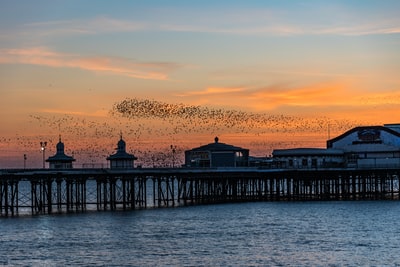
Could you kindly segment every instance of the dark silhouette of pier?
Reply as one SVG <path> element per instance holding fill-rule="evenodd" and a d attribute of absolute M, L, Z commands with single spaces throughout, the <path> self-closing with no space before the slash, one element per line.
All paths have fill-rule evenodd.
<path fill-rule="evenodd" d="M 156 168 L 149 169 L 135 168 L 133 169 L 69 169 L 64 170 L 46 169 L 19 170 L 10 169 L 0 170 L 0 215 L 4 217 L 9 216 L 80 212 L 91 210 L 128 210 L 191 205 L 259 201 L 370 200 L 399 200 L 399 169 L 351 169 L 347 168 L 323 169 L 279 169 L 245 168 Z"/>

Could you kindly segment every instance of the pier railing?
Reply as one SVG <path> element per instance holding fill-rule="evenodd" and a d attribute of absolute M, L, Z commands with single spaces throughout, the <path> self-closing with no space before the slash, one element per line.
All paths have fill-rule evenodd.
<path fill-rule="evenodd" d="M 25 214 L 30 215 L 75 212 L 81 212 L 89 210 L 119 210 L 138 209 L 231 202 L 262 201 L 295 201 L 328 200 L 399 199 L 399 168 L 325 169 L 273 169 L 251 168 L 218 168 L 210 169 L 178 168 L 130 169 L 120 170 L 97 168 L 88 169 L 79 169 L 59 170 L 55 169 L 7 170 L 0 170 L 0 216 L 13 216 Z"/>

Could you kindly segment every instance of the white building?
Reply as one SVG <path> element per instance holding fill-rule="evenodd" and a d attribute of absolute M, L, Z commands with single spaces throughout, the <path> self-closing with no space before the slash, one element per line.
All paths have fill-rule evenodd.
<path fill-rule="evenodd" d="M 400 125 L 396 124 L 389 124 L 391 125 L 377 126 L 357 127 L 352 129 L 337 137 L 327 141 L 327 148 L 339 149 L 344 152 L 346 165 L 349 167 L 393 167 L 400 166 Z"/>
<path fill-rule="evenodd" d="M 281 162 L 287 168 L 324 168 L 337 167 L 360 168 L 387 168 L 400 167 L 400 124 L 386 124 L 383 126 L 370 126 L 356 127 L 332 139 L 328 140 L 326 149 L 312 148 L 277 149 L 273 151 L 274 160 Z"/>
<path fill-rule="evenodd" d="M 273 157 L 275 161 L 280 162 L 280 165 L 284 168 L 320 168 L 339 167 L 343 167 L 344 163 L 344 153 L 342 150 L 336 149 L 308 148 L 295 148 L 291 149 L 277 149 L 273 151 Z"/>

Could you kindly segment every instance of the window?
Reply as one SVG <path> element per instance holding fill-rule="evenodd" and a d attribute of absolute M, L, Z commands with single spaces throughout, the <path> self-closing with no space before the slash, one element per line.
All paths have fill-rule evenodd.
<path fill-rule="evenodd" d="M 308 165 L 308 160 L 306 159 L 302 159 L 302 165 L 303 167 L 307 167 Z"/>
<path fill-rule="evenodd" d="M 315 158 L 313 158 L 311 162 L 311 166 L 313 167 L 317 167 L 317 159 Z"/>

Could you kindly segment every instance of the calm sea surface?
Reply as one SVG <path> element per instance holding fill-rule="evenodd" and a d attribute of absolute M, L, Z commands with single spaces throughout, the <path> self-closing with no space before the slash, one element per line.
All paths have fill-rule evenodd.
<path fill-rule="evenodd" d="M 200 206 L 121 212 L 93 212 L 80 214 L 9 218 L 0 218 L 0 265 L 35 266 L 91 265 L 106 266 L 400 266 L 400 201 L 372 201 L 344 202 L 270 202 Z"/>

